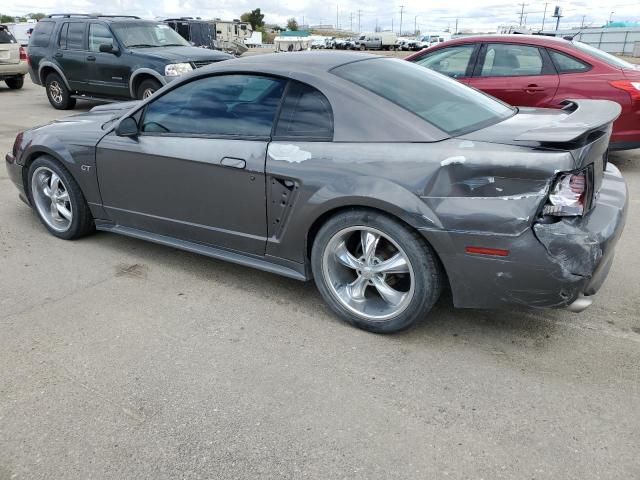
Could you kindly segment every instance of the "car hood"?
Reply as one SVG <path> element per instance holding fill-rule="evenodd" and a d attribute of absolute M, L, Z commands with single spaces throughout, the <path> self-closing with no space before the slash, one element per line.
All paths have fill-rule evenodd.
<path fill-rule="evenodd" d="M 189 46 L 174 46 L 172 47 L 133 48 L 129 50 L 137 55 L 144 56 L 161 60 L 165 60 L 171 62 L 210 61 L 220 61 L 234 58 L 233 56 L 223 52 L 207 49 Z"/>

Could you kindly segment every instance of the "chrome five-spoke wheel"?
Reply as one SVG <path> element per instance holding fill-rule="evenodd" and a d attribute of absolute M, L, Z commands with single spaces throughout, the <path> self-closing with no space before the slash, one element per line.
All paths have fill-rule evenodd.
<path fill-rule="evenodd" d="M 63 102 L 63 91 L 60 85 L 56 79 L 49 84 L 49 89 L 50 95 L 52 99 L 55 103 L 60 104 Z"/>
<path fill-rule="evenodd" d="M 395 241 L 377 229 L 366 226 L 354 226 L 339 231 L 330 239 L 324 252 L 322 263 L 323 273 L 332 294 L 342 305 L 354 314 L 366 320 L 383 321 L 401 314 L 411 302 L 415 288 L 415 276 L 409 257 Z"/>
<path fill-rule="evenodd" d="M 31 184 L 33 201 L 42 219 L 54 230 L 60 232 L 64 232 L 70 228 L 73 218 L 73 209 L 68 190 L 60 177 L 52 170 L 46 167 L 39 167 L 33 172 Z"/>

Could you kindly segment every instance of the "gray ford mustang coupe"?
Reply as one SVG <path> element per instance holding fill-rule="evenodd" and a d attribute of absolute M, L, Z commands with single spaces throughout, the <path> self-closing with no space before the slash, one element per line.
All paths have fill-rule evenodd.
<path fill-rule="evenodd" d="M 586 308 L 608 274 L 627 211 L 627 188 L 617 168 L 606 160 L 612 124 L 621 111 L 616 103 L 593 100 L 568 100 L 563 110 L 513 108 L 450 79 L 408 62 L 358 53 L 311 52 L 247 57 L 204 68 L 166 86 L 147 100 L 103 106 L 19 134 L 6 160 L 10 177 L 52 235 L 73 240 L 97 229 L 127 235 L 303 280 L 314 279 L 327 304 L 341 319 L 373 332 L 393 332 L 407 327 L 427 315 L 444 288 L 450 289 L 455 307 L 496 308 L 513 306 Z"/>

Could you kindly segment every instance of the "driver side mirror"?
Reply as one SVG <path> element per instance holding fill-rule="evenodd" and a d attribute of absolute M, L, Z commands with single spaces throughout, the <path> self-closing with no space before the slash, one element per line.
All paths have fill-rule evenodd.
<path fill-rule="evenodd" d="M 133 137 L 137 136 L 139 132 L 138 123 L 134 118 L 130 117 L 126 117 L 120 121 L 115 130 L 116 135 L 123 137 Z"/>
<path fill-rule="evenodd" d="M 103 53 L 116 53 L 117 51 L 118 50 L 114 48 L 113 44 L 100 44 L 99 47 L 99 51 Z"/>

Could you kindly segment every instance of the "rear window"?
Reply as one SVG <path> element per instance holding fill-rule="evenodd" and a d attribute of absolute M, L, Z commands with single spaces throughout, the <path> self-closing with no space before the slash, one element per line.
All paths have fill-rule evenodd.
<path fill-rule="evenodd" d="M 3 44 L 16 43 L 16 40 L 12 34 L 4 27 L 0 27 L 0 44 Z"/>
<path fill-rule="evenodd" d="M 501 121 L 513 115 L 516 110 L 497 100 L 440 74 L 405 61 L 381 58 L 354 62 L 334 68 L 333 73 L 366 89 L 396 104 L 435 126 L 450 135 L 457 135 L 476 130 Z"/>
<path fill-rule="evenodd" d="M 592 46 L 578 41 L 573 41 L 572 45 L 583 52 L 585 52 L 607 63 L 612 66 L 619 68 L 630 69 L 635 69 L 634 65 L 622 59 L 601 50 Z"/>
<path fill-rule="evenodd" d="M 55 22 L 49 21 L 39 21 L 36 25 L 35 29 L 31 37 L 29 45 L 37 47 L 45 47 L 49 45 L 50 38 L 55 26 Z"/>

